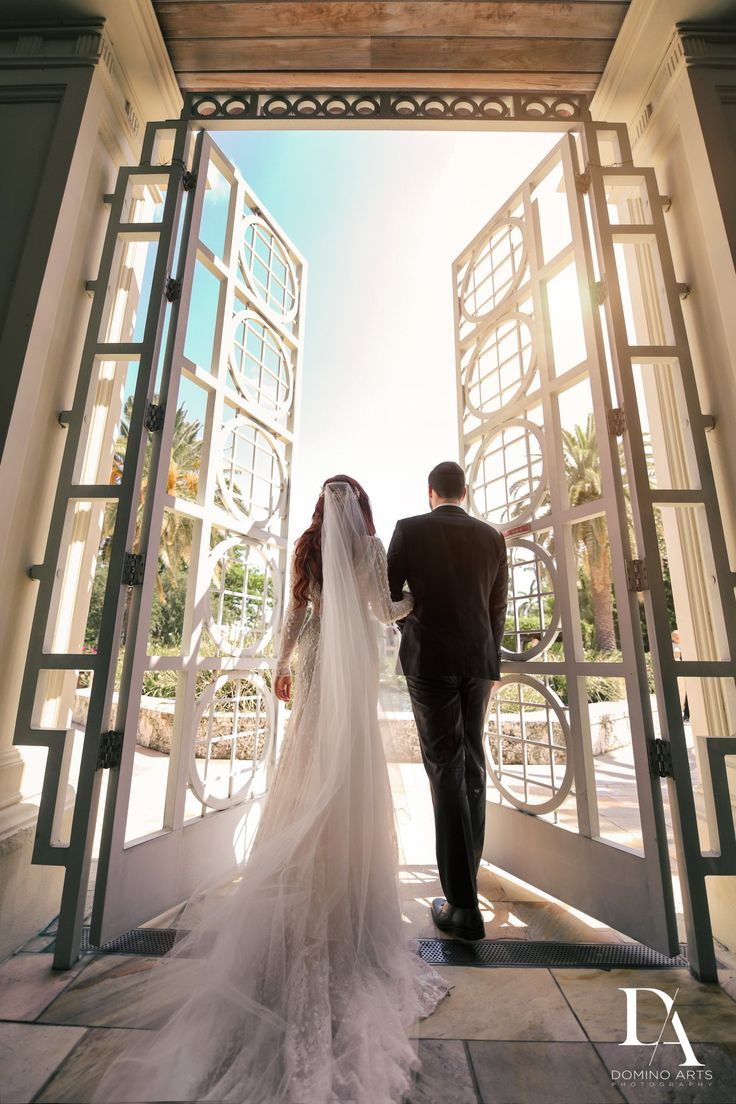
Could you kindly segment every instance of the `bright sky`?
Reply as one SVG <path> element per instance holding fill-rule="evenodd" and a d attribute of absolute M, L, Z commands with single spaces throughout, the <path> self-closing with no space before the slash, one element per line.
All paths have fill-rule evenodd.
<path fill-rule="evenodd" d="M 426 510 L 426 475 L 439 460 L 459 459 L 453 328 L 451 262 L 560 137 L 550 133 L 362 131 L 222 131 L 213 137 L 308 261 L 308 279 L 301 412 L 293 470 L 291 520 L 292 541 L 308 524 L 322 482 L 327 476 L 345 471 L 363 483 L 372 500 L 379 534 L 387 544 L 397 518 Z"/>

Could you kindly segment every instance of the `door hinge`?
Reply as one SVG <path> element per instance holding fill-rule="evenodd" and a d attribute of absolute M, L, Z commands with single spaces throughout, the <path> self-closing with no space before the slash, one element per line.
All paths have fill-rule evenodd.
<path fill-rule="evenodd" d="M 136 586 L 142 584 L 144 575 L 145 559 L 145 555 L 127 552 L 125 554 L 122 575 L 122 585 L 129 586 Z"/>
<path fill-rule="evenodd" d="M 645 559 L 633 559 L 626 561 L 626 570 L 628 590 L 634 592 L 641 592 L 649 589 L 648 578 L 646 563 Z"/>
<path fill-rule="evenodd" d="M 96 769 L 106 769 L 119 767 L 121 763 L 123 742 L 123 732 L 112 730 L 101 733 L 98 749 Z"/>
<path fill-rule="evenodd" d="M 651 771 L 654 776 L 662 778 L 670 777 L 674 777 L 671 747 L 669 742 L 660 738 L 656 738 L 648 742 L 648 752 Z"/>
<path fill-rule="evenodd" d="M 164 295 L 168 302 L 175 302 L 180 296 L 182 287 L 182 282 L 170 276 L 166 280 L 164 290 Z"/>
<path fill-rule="evenodd" d="M 182 173 L 182 188 L 186 193 L 196 186 L 197 176 L 196 172 L 187 170 Z"/>
<path fill-rule="evenodd" d="M 591 282 L 590 287 L 592 305 L 599 307 L 604 303 L 607 297 L 608 293 L 607 285 L 605 279 Z"/>
<path fill-rule="evenodd" d="M 591 182 L 591 172 L 589 167 L 588 167 L 581 173 L 576 175 L 575 180 L 576 190 L 581 194 L 587 194 L 590 188 Z"/>
<path fill-rule="evenodd" d="M 616 407 L 607 410 L 607 421 L 609 434 L 613 436 L 622 436 L 625 432 L 627 428 L 626 416 L 623 407 Z"/>
<path fill-rule="evenodd" d="M 148 402 L 146 408 L 144 420 L 145 427 L 148 431 L 152 432 L 161 431 L 164 421 L 164 405 Z"/>

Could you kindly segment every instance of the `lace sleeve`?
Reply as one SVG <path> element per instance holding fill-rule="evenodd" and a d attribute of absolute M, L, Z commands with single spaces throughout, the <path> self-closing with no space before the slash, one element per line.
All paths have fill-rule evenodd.
<path fill-rule="evenodd" d="M 298 606 L 292 592 L 287 609 L 282 623 L 276 671 L 276 677 L 291 675 L 290 660 L 306 617 L 308 605 Z M 293 578 L 293 570 L 290 577 Z"/>
<path fill-rule="evenodd" d="M 403 619 L 412 611 L 414 604 L 413 596 L 405 590 L 401 599 L 395 602 L 391 598 L 388 577 L 386 552 L 380 539 L 374 537 L 371 542 L 367 577 L 368 585 L 368 599 L 373 613 L 382 623 L 387 624 Z"/>

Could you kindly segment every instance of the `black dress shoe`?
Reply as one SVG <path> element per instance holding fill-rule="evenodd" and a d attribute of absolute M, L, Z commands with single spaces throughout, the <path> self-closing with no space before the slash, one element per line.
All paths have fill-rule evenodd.
<path fill-rule="evenodd" d="M 432 901 L 431 908 L 432 918 L 437 928 L 442 931 L 467 941 L 477 941 L 485 938 L 485 929 L 481 913 L 478 908 L 460 908 L 452 906 L 443 898 L 437 898 Z"/>

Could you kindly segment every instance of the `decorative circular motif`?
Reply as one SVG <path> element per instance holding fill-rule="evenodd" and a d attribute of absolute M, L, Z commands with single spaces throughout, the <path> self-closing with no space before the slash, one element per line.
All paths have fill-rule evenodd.
<path fill-rule="evenodd" d="M 503 100 L 495 97 L 487 97 L 481 101 L 480 108 L 480 113 L 486 118 L 492 118 L 497 119 L 509 117 L 510 113 L 509 104 Z"/>
<path fill-rule="evenodd" d="M 299 116 L 312 116 L 320 113 L 320 102 L 313 96 L 306 95 L 299 98 L 294 105 L 295 114 Z"/>
<path fill-rule="evenodd" d="M 526 272 L 528 260 L 524 221 L 520 218 L 508 217 L 496 222 L 476 247 L 467 265 L 460 289 L 460 302 L 463 315 L 469 322 L 477 323 L 501 306 L 518 288 Z"/>
<path fill-rule="evenodd" d="M 551 105 L 540 99 L 534 98 L 523 100 L 522 107 L 523 114 L 532 118 L 547 118 L 551 112 Z"/>
<path fill-rule="evenodd" d="M 491 431 L 483 438 L 471 468 L 468 493 L 471 507 L 478 516 L 496 525 L 503 527 L 524 522 L 532 517 L 546 491 L 546 477 L 543 436 L 540 427 L 527 419 L 518 418 L 507 422 Z"/>
<path fill-rule="evenodd" d="M 291 356 L 279 333 L 252 310 L 243 310 L 234 315 L 232 322 L 232 335 L 228 362 L 231 374 L 238 390 L 243 396 L 275 417 L 283 415 L 291 405 L 294 379 Z"/>
<path fill-rule="evenodd" d="M 421 114 L 425 117 L 447 117 L 450 113 L 450 108 L 447 101 L 439 97 L 432 97 L 425 100 L 421 106 Z"/>
<path fill-rule="evenodd" d="M 234 96 L 227 99 L 222 106 L 222 114 L 229 117 L 238 117 L 247 113 L 248 109 L 248 105 L 242 97 Z"/>
<path fill-rule="evenodd" d="M 267 432 L 243 415 L 229 420 L 222 428 L 222 440 L 217 472 L 217 483 L 225 508 L 235 517 L 246 522 L 264 525 L 276 514 L 282 512 L 286 488 L 286 475 L 275 441 Z"/>
<path fill-rule="evenodd" d="M 268 98 L 263 105 L 261 114 L 266 117 L 287 115 L 291 113 L 292 107 L 292 101 L 285 95 L 275 95 Z"/>
<path fill-rule="evenodd" d="M 554 115 L 558 118 L 569 119 L 579 118 L 580 112 L 579 106 L 572 101 L 562 99 L 554 101 L 552 106 Z"/>
<path fill-rule="evenodd" d="M 536 367 L 533 320 L 529 315 L 514 311 L 507 314 L 483 333 L 479 339 L 465 373 L 464 389 L 466 404 L 471 412 L 482 418 L 499 410 L 525 392 L 534 374 Z"/>
<path fill-rule="evenodd" d="M 450 105 L 450 114 L 454 117 L 458 118 L 467 117 L 473 117 L 477 115 L 479 110 L 478 105 L 472 100 L 466 97 L 461 96 L 454 99 Z"/>
<path fill-rule="evenodd" d="M 199 698 L 194 712 L 190 745 L 189 786 L 202 804 L 213 809 L 224 809 L 247 800 L 258 775 L 268 763 L 274 739 L 275 714 L 272 696 L 261 675 L 250 672 L 225 672 L 207 686 Z M 197 758 L 197 749 L 206 753 Z"/>
<path fill-rule="evenodd" d="M 516 638 L 517 645 L 521 644 L 523 636 L 534 630 L 538 642 L 527 648 L 518 647 L 514 650 L 502 646 L 501 651 L 504 658 L 514 660 L 530 660 L 543 653 L 554 640 L 559 630 L 560 615 L 557 597 L 557 576 L 555 564 L 548 552 L 534 541 L 518 538 L 508 542 L 509 576 L 507 623 L 510 617 L 513 626 L 511 631 Z M 537 623 L 534 629 L 523 632 L 519 627 L 522 617 L 527 621 L 536 619 Z M 551 598 L 552 602 L 551 610 L 546 608 Z"/>
<path fill-rule="evenodd" d="M 205 615 L 208 630 L 218 649 L 228 655 L 253 655 L 263 652 L 279 616 L 280 604 L 279 569 L 264 547 L 245 542 L 238 536 L 224 539 L 210 552 L 209 563 L 210 576 L 209 607 Z"/>
<path fill-rule="evenodd" d="M 350 107 L 348 101 L 342 96 L 335 95 L 327 98 L 323 104 L 322 109 L 324 114 L 338 116 L 348 114 Z"/>
<path fill-rule="evenodd" d="M 199 117 L 210 117 L 219 114 L 221 109 L 219 101 L 214 97 L 208 96 L 198 100 L 195 104 L 193 110 L 195 115 Z"/>
<path fill-rule="evenodd" d="M 352 105 L 352 112 L 347 112 L 361 116 L 380 115 L 380 101 L 366 95 L 361 95 L 355 99 Z"/>
<path fill-rule="evenodd" d="M 537 679 L 521 674 L 504 677 L 496 700 L 496 709 L 489 712 L 486 726 L 485 745 L 491 780 L 503 797 L 518 809 L 538 815 L 549 813 L 562 804 L 570 791 L 573 779 L 573 766 L 570 751 L 570 729 L 564 705 L 554 692 Z M 559 779 L 559 759 L 564 756 L 564 771 Z M 530 800 L 530 790 L 535 794 L 541 793 L 541 800 Z M 509 688 L 518 687 L 515 699 L 510 696 Z M 517 711 L 507 707 L 515 702 Z M 541 702 L 533 700 L 533 696 L 541 698 Z M 552 792 L 545 800 L 544 794 Z"/>
<path fill-rule="evenodd" d="M 402 116 L 408 116 L 413 117 L 419 115 L 420 111 L 419 105 L 417 101 L 408 97 L 402 97 L 391 102 L 391 110 L 392 114 Z"/>
<path fill-rule="evenodd" d="M 240 250 L 240 263 L 245 281 L 253 295 L 282 321 L 290 321 L 295 317 L 298 305 L 298 281 L 296 271 L 287 247 L 278 237 L 266 220 L 257 213 L 246 216 L 243 225 L 243 239 Z"/>

